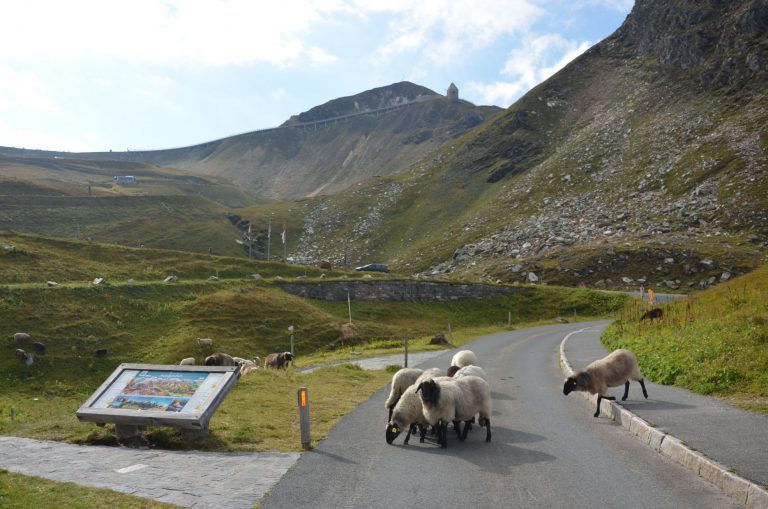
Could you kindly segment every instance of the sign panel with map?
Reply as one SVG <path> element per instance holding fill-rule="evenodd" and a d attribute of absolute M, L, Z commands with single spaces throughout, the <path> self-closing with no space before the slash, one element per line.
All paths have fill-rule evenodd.
<path fill-rule="evenodd" d="M 79 420 L 102 423 L 110 422 L 138 425 L 169 425 L 187 428 L 205 428 L 210 417 L 239 377 L 239 373 L 235 367 L 122 364 L 76 413 Z"/>

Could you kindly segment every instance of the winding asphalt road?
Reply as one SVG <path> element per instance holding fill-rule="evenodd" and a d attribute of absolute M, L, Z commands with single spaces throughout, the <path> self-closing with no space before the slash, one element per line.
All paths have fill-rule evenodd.
<path fill-rule="evenodd" d="M 382 390 L 343 419 L 314 451 L 305 453 L 262 501 L 261 508 L 433 508 L 456 507 L 565 508 L 621 507 L 628 509 L 734 508 L 739 506 L 713 486 L 635 440 L 608 419 L 595 419 L 582 397 L 562 395 L 563 378 L 558 365 L 558 345 L 567 333 L 587 328 L 578 334 L 598 334 L 609 322 L 594 322 L 542 327 L 492 335 L 465 346 L 475 351 L 489 377 L 493 395 L 492 443 L 484 443 L 484 430 L 475 429 L 464 444 L 449 432 L 447 450 L 414 439 L 405 447 L 402 434 L 392 446 L 385 443 L 386 412 L 383 406 L 389 389 Z M 447 367 L 453 352 L 446 352 L 419 367 Z M 630 391 L 630 399 L 639 395 Z"/>

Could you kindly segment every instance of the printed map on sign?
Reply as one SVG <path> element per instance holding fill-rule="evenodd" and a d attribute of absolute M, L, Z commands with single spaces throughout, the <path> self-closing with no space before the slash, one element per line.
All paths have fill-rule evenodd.
<path fill-rule="evenodd" d="M 146 370 L 124 370 L 109 388 L 94 404 L 91 408 L 103 408 L 161 412 L 200 413 L 223 377 L 222 373 Z"/>

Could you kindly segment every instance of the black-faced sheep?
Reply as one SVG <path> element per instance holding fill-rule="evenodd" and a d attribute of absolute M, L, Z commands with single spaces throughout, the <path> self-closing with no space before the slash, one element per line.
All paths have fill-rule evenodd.
<path fill-rule="evenodd" d="M 294 355 L 289 352 L 283 352 L 281 353 L 270 353 L 265 359 L 265 368 L 282 369 L 286 368 L 294 359 Z"/>
<path fill-rule="evenodd" d="M 490 417 L 491 413 L 491 394 L 490 387 L 486 381 L 476 376 L 468 376 L 458 379 L 443 378 L 426 380 L 418 385 L 415 392 L 420 393 L 422 408 L 425 419 L 430 425 L 438 427 L 438 441 L 443 449 L 447 447 L 447 423 L 451 420 L 458 431 L 458 422 L 471 420 L 475 415 L 479 413 L 479 424 L 486 427 L 486 443 L 491 441 Z M 459 436 L 460 440 L 465 440 L 468 429 L 465 425 L 464 431 Z"/>
<path fill-rule="evenodd" d="M 640 382 L 644 397 L 648 397 L 643 378 L 634 355 L 630 351 L 623 349 L 618 349 L 603 358 L 592 362 L 582 371 L 577 372 L 567 378 L 564 383 L 563 392 L 566 396 L 572 391 L 585 391 L 591 394 L 597 394 L 597 409 L 593 417 L 598 417 L 600 413 L 601 399 L 616 400 L 614 396 L 607 396 L 607 388 L 624 384 L 625 388 L 622 401 L 627 400 L 629 388 L 629 380 Z"/>
<path fill-rule="evenodd" d="M 426 371 L 416 368 L 402 368 L 396 372 L 393 376 L 391 384 L 391 390 L 388 398 L 385 403 L 385 408 L 389 410 L 388 418 L 392 419 L 392 411 L 403 393 L 406 389 L 415 383 L 417 379 L 423 375 Z M 428 370 L 430 378 L 435 377 L 443 375 L 439 368 L 431 368 Z"/>
<path fill-rule="evenodd" d="M 653 321 L 655 319 L 663 319 L 663 309 L 659 308 L 654 308 L 648 311 L 647 311 L 641 316 L 640 321 L 649 320 Z"/>
<path fill-rule="evenodd" d="M 470 350 L 462 350 L 454 355 L 451 362 L 451 366 L 455 366 L 460 368 L 471 365 L 476 365 L 478 364 L 476 355 Z"/>
<path fill-rule="evenodd" d="M 414 427 L 418 424 L 421 428 L 421 441 L 424 441 L 427 423 L 423 416 L 421 402 L 416 392 L 418 385 L 425 380 L 435 378 L 441 378 L 441 370 L 437 368 L 430 368 L 424 371 L 413 368 L 414 371 L 422 371 L 416 379 L 410 385 L 406 386 L 395 402 L 393 406 L 389 408 L 389 419 L 386 434 L 386 440 L 389 445 L 407 426 L 408 432 L 404 443 L 407 444 Z M 393 377 L 393 386 L 404 383 L 410 375 L 406 374 L 397 380 Z M 410 368 L 403 368 L 399 373 Z M 407 393 L 407 399 L 403 400 Z"/>
<path fill-rule="evenodd" d="M 228 354 L 220 352 L 215 352 L 205 358 L 204 364 L 207 366 L 236 366 L 236 364 L 231 356 Z"/>

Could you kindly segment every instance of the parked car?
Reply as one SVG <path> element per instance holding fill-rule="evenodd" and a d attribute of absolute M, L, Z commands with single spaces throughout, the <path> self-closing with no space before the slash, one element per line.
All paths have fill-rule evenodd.
<path fill-rule="evenodd" d="M 368 264 L 355 268 L 355 270 L 360 271 L 369 271 L 389 273 L 391 271 L 386 264 L 372 263 L 373 264 Z"/>

